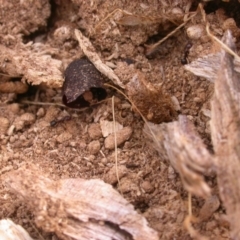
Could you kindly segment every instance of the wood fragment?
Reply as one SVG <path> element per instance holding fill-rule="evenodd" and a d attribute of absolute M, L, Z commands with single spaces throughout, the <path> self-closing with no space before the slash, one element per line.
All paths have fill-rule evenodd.
<path fill-rule="evenodd" d="M 191 193 L 205 198 L 209 197 L 211 192 L 210 188 L 207 184 L 204 179 L 204 175 L 211 175 L 213 170 L 214 163 L 210 154 L 203 143 L 200 137 L 194 130 L 193 124 L 188 120 L 186 116 L 180 115 L 179 120 L 171 123 L 157 125 L 149 124 L 152 132 L 151 134 L 146 124 L 144 130 L 147 135 L 151 137 L 152 133 L 156 136 L 154 141 L 155 147 L 161 155 L 160 156 L 165 160 L 170 160 L 171 164 L 180 174 L 184 187 Z"/>
<path fill-rule="evenodd" d="M 48 232 L 55 232 L 60 239 L 71 239 L 75 240 L 88 239 L 110 240 L 114 239 L 119 240 L 124 240 L 128 239 L 137 240 L 147 240 L 145 239 L 157 240 L 158 236 L 156 232 L 148 226 L 146 219 L 136 212 L 133 206 L 126 201 L 118 192 L 113 189 L 111 185 L 105 183 L 101 180 L 95 179 L 90 180 L 78 179 L 63 179 L 55 181 L 48 178 L 35 167 L 30 165 L 8 173 L 2 176 L 5 186 L 22 198 L 35 217 L 35 222 L 37 226 Z"/>
<path fill-rule="evenodd" d="M 199 58 L 191 63 L 184 66 L 185 69 L 191 72 L 195 75 L 198 76 L 203 77 L 212 82 L 216 79 L 218 72 L 221 66 L 220 61 L 221 63 L 221 52 L 219 52 L 215 54 L 210 54 L 201 58 Z M 239 59 L 234 59 L 234 63 L 233 66 L 235 71 L 239 73 L 240 73 L 240 61 L 237 60 Z"/>
<path fill-rule="evenodd" d="M 83 35 L 79 30 L 75 29 L 75 35 L 77 39 L 82 50 L 87 57 L 95 66 L 100 72 L 111 80 L 114 81 L 112 82 L 122 88 L 125 88 L 124 84 L 122 83 L 118 77 L 111 68 L 110 68 L 105 64 L 102 61 L 96 52 L 92 44 L 89 40 L 89 39 L 84 36 Z"/>
<path fill-rule="evenodd" d="M 230 221 L 232 233 L 232 239 L 240 239 L 240 227 L 238 222 L 240 217 L 240 160 L 240 96 L 240 75 L 234 71 L 233 62 L 233 58 L 229 53 L 222 49 L 221 56 L 221 63 L 217 77 L 215 80 L 215 85 L 214 96 L 211 105 L 212 113 L 211 126 L 212 140 L 217 160 L 217 168 L 218 184 L 221 198 L 226 209 L 229 221 Z M 223 42 L 234 51 L 235 49 L 232 36 L 229 30 L 227 31 L 224 36 Z"/>

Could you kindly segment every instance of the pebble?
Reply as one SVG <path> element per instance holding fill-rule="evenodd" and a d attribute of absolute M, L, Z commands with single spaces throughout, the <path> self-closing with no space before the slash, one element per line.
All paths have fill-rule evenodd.
<path fill-rule="evenodd" d="M 56 140 L 58 141 L 56 142 L 62 143 L 71 139 L 72 138 L 72 134 L 71 134 L 68 132 L 64 132 L 58 136 Z"/>
<path fill-rule="evenodd" d="M 102 137 L 102 133 L 101 128 L 99 123 L 93 123 L 92 125 L 91 123 L 88 129 L 88 133 L 90 137 L 90 138 L 95 140 L 100 138 Z"/>
<path fill-rule="evenodd" d="M 106 174 L 104 178 L 104 180 L 105 182 L 110 184 L 113 185 L 117 183 L 118 181 L 116 173 L 116 166 L 114 165 Z M 127 169 L 124 165 L 120 165 L 119 167 L 118 165 L 117 171 L 118 169 L 118 173 L 119 179 L 120 179 L 126 175 L 128 170 Z"/>
<path fill-rule="evenodd" d="M 8 129 L 10 125 L 10 123 L 8 119 L 4 117 L 1 117 L 0 115 L 0 134 L 6 134 Z"/>
<path fill-rule="evenodd" d="M 129 139 L 132 133 L 133 132 L 131 127 L 124 127 L 124 128 L 116 132 L 117 147 L 118 146 L 120 145 Z M 114 149 L 115 145 L 114 137 L 114 133 L 112 133 L 112 134 L 108 136 L 105 140 L 104 145 L 105 143 L 105 148 L 108 149 Z"/>
<path fill-rule="evenodd" d="M 206 200 L 199 213 L 199 218 L 201 221 L 205 221 L 211 217 L 215 211 L 219 208 L 220 204 L 219 198 L 215 195 L 214 195 L 210 197 Z"/>
<path fill-rule="evenodd" d="M 98 153 L 101 147 L 100 142 L 97 140 L 93 140 L 95 141 L 90 142 L 88 146 L 88 150 L 90 154 L 94 155 Z"/>
<path fill-rule="evenodd" d="M 153 185 L 148 181 L 144 181 L 141 185 L 142 189 L 147 193 L 152 193 L 155 189 Z"/>

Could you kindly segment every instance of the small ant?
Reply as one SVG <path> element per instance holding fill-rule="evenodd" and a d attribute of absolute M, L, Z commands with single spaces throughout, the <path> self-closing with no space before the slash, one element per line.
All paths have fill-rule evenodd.
<path fill-rule="evenodd" d="M 185 65 L 186 64 L 188 63 L 187 56 L 188 58 L 189 52 L 189 51 L 193 45 L 190 41 L 186 44 L 186 45 L 184 49 L 184 54 L 182 58 L 181 59 L 181 64 Z"/>
<path fill-rule="evenodd" d="M 53 127 L 55 127 L 58 123 L 67 121 L 71 120 L 71 116 L 67 116 L 63 117 L 60 119 L 53 120 L 50 122 L 50 126 Z"/>

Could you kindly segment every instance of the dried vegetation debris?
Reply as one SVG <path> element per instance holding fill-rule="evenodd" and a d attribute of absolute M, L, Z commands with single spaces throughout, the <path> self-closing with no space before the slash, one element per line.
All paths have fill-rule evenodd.
<path fill-rule="evenodd" d="M 25 83 L 27 82 L 33 85 L 38 85 L 42 84 L 53 88 L 57 88 L 61 87 L 63 82 L 62 69 L 62 61 L 52 58 L 50 54 L 57 50 L 47 45 L 40 43 L 33 43 L 31 42 L 25 45 L 22 43 L 17 44 L 13 49 L 0 45 L 1 54 L 0 59 L 0 66 L 2 72 L 9 75 L 14 77 L 21 78 L 22 82 Z M 13 87 L 12 92 L 17 92 Z"/>
<path fill-rule="evenodd" d="M 32 161 L 56 178 L 67 176 L 91 178 L 101 178 L 113 185 L 138 209 L 142 211 L 150 223 L 163 239 L 183 238 L 189 239 L 187 232 L 183 227 L 183 222 L 187 213 L 185 204 L 186 196 L 179 178 L 174 169 L 169 165 L 169 161 L 179 173 L 184 185 L 189 192 L 205 198 L 205 202 L 199 213 L 199 199 L 194 197 L 193 208 L 198 214 L 199 229 L 213 238 L 227 237 L 228 223 L 222 227 L 219 219 L 225 216 L 221 211 L 215 212 L 219 207 L 219 200 L 216 195 L 215 170 L 218 174 L 216 157 L 208 152 L 199 136 L 193 129 L 193 124 L 197 125 L 197 131 L 209 141 L 210 127 L 207 128 L 211 114 L 209 105 L 213 84 L 186 72 L 192 64 L 199 66 L 191 71 L 196 74 L 201 61 L 209 67 L 218 66 L 214 69 L 208 69 L 201 75 L 213 81 L 217 73 L 221 56 L 218 52 L 222 48 L 210 39 L 205 28 L 206 24 L 199 12 L 195 15 L 189 12 L 193 1 L 160 1 L 140 3 L 136 1 L 117 1 L 113 3 L 109 1 L 51 1 L 54 6 L 52 23 L 44 34 L 35 38 L 30 36 L 33 42 L 22 44 L 23 37 L 14 33 L 23 33 L 26 37 L 34 29 L 41 29 L 46 23 L 46 18 L 42 19 L 43 24 L 36 25 L 24 32 L 19 26 L 9 35 L 0 37 L 1 46 L 0 71 L 9 75 L 22 78 L 22 82 L 16 82 L 26 87 L 26 82 L 35 85 L 43 85 L 60 88 L 63 83 L 63 69 L 72 61 L 80 58 L 85 54 L 96 67 L 116 85 L 125 90 L 129 98 L 147 120 L 158 123 L 175 119 L 177 111 L 188 116 L 180 116 L 178 121 L 160 125 L 149 125 L 151 130 L 147 129 L 150 138 L 155 140 L 156 148 L 160 154 L 160 158 L 148 147 L 144 146 L 142 135 L 142 124 L 138 115 L 131 111 L 131 105 L 120 99 L 116 101 L 117 137 L 117 151 L 120 164 L 118 168 L 119 186 L 117 176 L 113 149 L 115 139 L 110 102 L 99 105 L 80 113 L 67 110 L 73 114 L 71 119 L 67 113 L 68 121 L 64 121 L 66 114 L 57 106 L 52 107 L 18 106 L 19 110 L 12 114 L 0 110 L 2 115 L 0 133 L 1 148 L 4 152 L 0 157 L 2 166 L 1 173 L 20 167 L 23 161 Z M 239 39 L 239 29 L 235 21 L 220 9 L 207 15 L 207 20 L 210 24 L 212 33 L 221 38 L 225 30 L 231 29 L 235 38 Z M 38 96 L 39 100 L 48 102 L 60 97 L 54 91 L 41 89 Z M 63 236 L 57 221 L 62 217 L 50 219 L 50 215 L 44 215 L 54 227 L 55 232 Z M 176 32 L 160 46 L 159 41 L 170 33 L 177 26 L 185 25 L 185 29 Z M 46 2 L 37 3 L 20 1 L 27 6 L 31 4 L 34 10 Z M 56 209 L 58 202 L 51 202 L 51 217 L 60 209 Z M 11 91 L 15 82 L 4 83 Z M 227 207 L 228 212 L 236 219 L 232 207 Z M 181 58 L 187 63 L 195 61 L 183 67 L 181 63 Z M 31 212 L 36 213 L 34 199 Z M 36 11 L 28 11 L 26 19 Z M 230 184 L 231 180 L 224 176 L 224 180 Z M 226 204 L 231 198 L 223 198 Z M 203 111 L 208 117 L 201 118 Z M 211 65 L 213 55 L 216 62 Z M 191 21 L 185 22 L 190 15 Z M 15 88 L 14 93 L 21 92 Z M 238 198 L 233 194 L 233 200 Z M 72 220 L 73 227 L 77 226 Z M 24 183 L 24 171 L 22 177 Z"/>
<path fill-rule="evenodd" d="M 137 113 L 139 110 L 141 114 L 149 121 L 155 123 L 168 122 L 174 119 L 177 115 L 172 101 L 170 97 L 162 92 L 161 86 L 155 86 L 148 83 L 144 80 L 144 76 L 138 71 L 132 78 L 127 85 L 127 92 L 130 99 L 134 105 L 133 107 Z"/>
<path fill-rule="evenodd" d="M 146 124 L 145 129 L 146 133 L 154 139 L 156 148 L 160 153 L 162 157 L 168 158 L 174 167 L 180 174 L 181 178 L 186 189 L 190 192 L 199 196 L 206 197 L 210 195 L 210 189 L 203 177 L 210 169 L 215 169 L 217 175 L 219 192 L 227 213 L 232 229 L 232 238 L 240 239 L 240 230 L 237 221 L 240 215 L 239 206 L 240 199 L 238 195 L 240 186 L 240 182 L 237 180 L 240 171 L 239 158 L 240 160 L 239 143 L 239 136 L 240 132 L 239 125 L 240 118 L 239 95 L 240 88 L 239 85 L 240 74 L 234 71 L 233 56 L 225 50 L 222 50 L 220 56 L 221 61 L 218 73 L 213 80 L 215 81 L 214 90 L 214 95 L 211 104 L 211 134 L 214 150 L 214 155 L 210 154 L 196 133 L 192 132 L 192 127 L 185 117 L 181 116 L 177 122 L 157 126 Z M 234 50 L 235 48 L 230 31 L 227 31 L 224 36 L 223 41 L 230 49 Z M 216 204 L 217 208 L 220 204 Z M 175 128 L 170 127 L 175 125 Z"/>
<path fill-rule="evenodd" d="M 37 226 L 42 228 L 46 231 L 54 232 L 62 239 L 97 239 L 113 239 L 134 239 L 138 240 L 153 239 L 158 239 L 157 233 L 152 229 L 148 227 L 146 219 L 135 211 L 133 207 L 117 192 L 109 185 L 98 179 L 87 180 L 81 179 L 64 179 L 56 181 L 52 181 L 43 174 L 39 174 L 39 170 L 35 167 L 28 166 L 3 176 L 3 180 L 9 189 L 20 195 L 34 214 Z"/>

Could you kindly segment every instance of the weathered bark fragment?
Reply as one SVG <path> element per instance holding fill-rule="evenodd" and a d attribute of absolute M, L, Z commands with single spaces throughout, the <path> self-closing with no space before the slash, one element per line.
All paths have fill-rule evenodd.
<path fill-rule="evenodd" d="M 231 226 L 233 239 L 240 239 L 240 228 L 239 224 L 240 212 L 240 177 L 239 179 L 240 171 L 240 75 L 234 71 L 233 62 L 233 58 L 230 54 L 223 50 L 222 49 L 221 58 L 221 65 L 218 76 L 215 80 L 215 88 L 214 95 L 211 106 L 212 106 L 212 113 L 211 126 L 212 140 L 215 152 L 215 156 L 217 161 L 217 168 L 218 184 L 221 198 L 226 209 Z M 231 34 L 228 30 L 224 37 L 224 43 L 234 51 L 235 48 Z"/>

